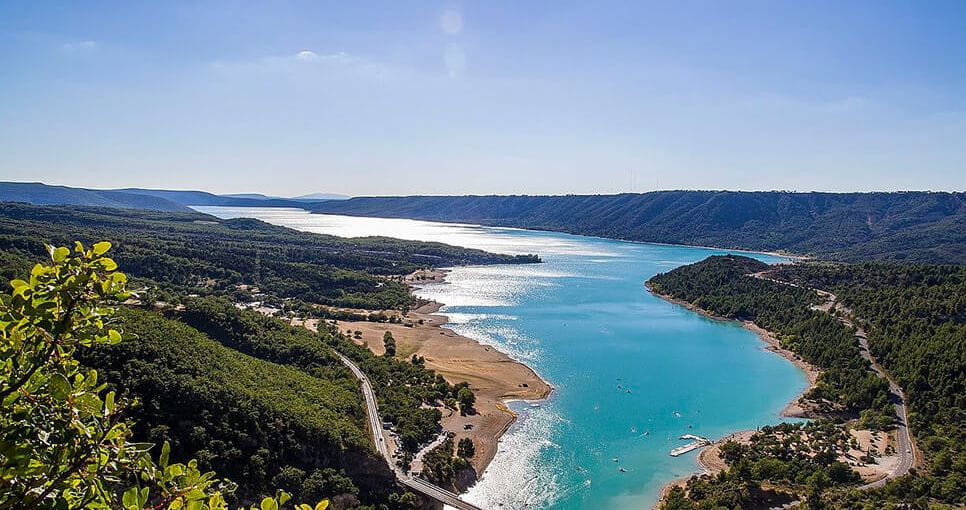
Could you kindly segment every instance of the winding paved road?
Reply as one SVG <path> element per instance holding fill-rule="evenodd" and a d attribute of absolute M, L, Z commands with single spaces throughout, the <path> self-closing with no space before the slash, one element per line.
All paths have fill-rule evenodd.
<path fill-rule="evenodd" d="M 908 418 L 906 400 L 901 388 L 890 375 L 876 360 L 870 351 L 866 332 L 858 323 L 852 310 L 839 302 L 836 295 L 830 292 L 818 289 L 811 289 L 826 299 L 826 303 L 821 305 L 821 309 L 828 312 L 834 307 L 838 312 L 837 318 L 845 325 L 856 328 L 856 333 L 862 357 L 868 361 L 875 374 L 889 382 L 890 398 L 893 402 L 897 419 L 897 454 L 899 459 L 895 467 L 884 478 L 859 486 L 860 490 L 882 487 L 890 480 L 906 474 L 915 466 L 918 453 L 917 447 L 908 426 Z M 756 278 L 794 287 L 801 287 L 799 285 L 765 276 L 766 271 L 749 275 Z"/>
<path fill-rule="evenodd" d="M 360 381 L 365 399 L 367 409 L 366 412 L 373 437 L 374 443 L 381 456 L 389 463 L 391 468 L 396 471 L 395 465 L 393 466 L 386 441 L 382 433 L 382 424 L 380 421 L 375 395 L 371 384 L 366 375 L 362 372 L 360 368 L 347 357 L 335 351 L 341 360 L 353 373 Z"/>
<path fill-rule="evenodd" d="M 484 510 L 460 499 L 458 495 L 435 485 L 423 479 L 411 476 L 395 466 L 389 453 L 387 442 L 383 434 L 382 423 L 379 414 L 374 391 L 368 378 L 355 363 L 341 353 L 334 351 L 342 361 L 360 381 L 366 404 L 366 412 L 376 448 L 386 461 L 395 474 L 400 483 L 437 501 L 460 510 Z"/>
<path fill-rule="evenodd" d="M 917 450 L 908 425 L 907 408 L 903 391 L 891 376 L 876 360 L 870 351 L 866 331 L 857 322 L 854 318 L 855 316 L 849 308 L 840 303 L 835 295 L 826 291 L 821 291 L 840 313 L 839 318 L 844 324 L 855 327 L 862 357 L 868 361 L 875 372 L 889 383 L 890 399 L 892 400 L 897 418 L 897 452 L 899 460 L 894 468 L 886 477 L 864 485 L 859 488 L 866 489 L 882 487 L 891 479 L 904 475 L 916 464 Z"/>

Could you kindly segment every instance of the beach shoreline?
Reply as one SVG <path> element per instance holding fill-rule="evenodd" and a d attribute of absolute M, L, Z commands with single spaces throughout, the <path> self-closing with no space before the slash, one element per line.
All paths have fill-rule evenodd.
<path fill-rule="evenodd" d="M 765 344 L 765 349 L 786 359 L 802 370 L 806 377 L 807 384 L 803 391 L 784 407 L 779 416 L 787 418 L 809 418 L 815 416 L 810 406 L 802 402 L 804 395 L 814 388 L 821 371 L 790 350 L 782 348 L 773 333 L 749 321 L 739 321 L 715 315 L 686 301 L 655 291 L 649 283 L 645 282 L 645 287 L 654 296 L 714 320 L 739 322 L 742 326 L 751 331 Z M 653 508 L 658 507 L 672 489 L 677 486 L 685 486 L 688 480 L 694 477 L 709 474 L 716 474 L 726 467 L 717 455 L 719 445 L 729 440 L 748 441 L 755 430 L 739 430 L 715 441 L 698 454 L 698 464 L 701 471 L 673 480 L 662 487 L 659 499 Z"/>
<path fill-rule="evenodd" d="M 742 430 L 732 433 L 715 441 L 700 451 L 697 458 L 697 463 L 701 471 L 692 474 L 677 478 L 665 484 L 660 491 L 659 499 L 652 508 L 652 510 L 657 509 L 659 504 L 665 499 L 673 488 L 678 487 L 684 488 L 689 480 L 698 476 L 714 476 L 728 467 L 720 456 L 720 446 L 726 442 L 733 441 L 746 444 L 756 432 L 755 430 Z"/>
<path fill-rule="evenodd" d="M 686 308 L 705 317 L 713 320 L 729 322 L 737 322 L 747 329 L 755 333 L 758 338 L 765 344 L 765 349 L 778 355 L 791 362 L 805 374 L 807 382 L 806 386 L 781 412 L 778 416 L 789 418 L 812 418 L 816 416 L 808 405 L 801 403 L 802 397 L 815 387 L 821 371 L 792 351 L 781 347 L 779 341 L 772 332 L 758 326 L 751 321 L 741 321 L 715 315 L 686 301 L 674 298 L 656 291 L 646 282 L 645 286 L 652 295 L 669 302 Z"/>
<path fill-rule="evenodd" d="M 454 434 L 456 443 L 465 436 L 474 442 L 476 452 L 470 461 L 479 479 L 496 454 L 500 440 L 519 417 L 507 406 L 512 401 L 536 402 L 546 400 L 554 389 L 530 367 L 493 347 L 458 333 L 445 326 L 449 321 L 447 315 L 438 312 L 445 304 L 434 301 L 420 300 L 419 306 L 402 316 L 402 323 L 358 321 L 337 321 L 339 329 L 362 332 L 354 341 L 378 355 L 384 354 L 383 336 L 387 331 L 393 335 L 397 348 L 397 357 L 401 359 L 422 358 L 427 368 L 442 376 L 451 384 L 468 382 L 476 395 L 475 414 L 463 415 L 456 411 L 444 410 L 441 422 L 443 430 Z M 443 283 L 449 270 L 421 270 L 403 278 L 413 293 L 423 284 Z"/>

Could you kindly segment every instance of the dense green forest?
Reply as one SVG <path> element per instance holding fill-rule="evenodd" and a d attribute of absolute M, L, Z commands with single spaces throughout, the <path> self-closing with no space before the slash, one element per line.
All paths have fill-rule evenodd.
<path fill-rule="evenodd" d="M 457 390 L 424 366 L 376 355 L 344 338 L 331 326 L 318 333 L 251 311 L 239 309 L 223 298 L 198 298 L 186 301 L 183 310 L 151 311 L 126 308 L 121 314 L 125 331 L 137 335 L 137 340 L 84 353 L 80 360 L 105 374 L 105 378 L 122 391 L 141 400 L 134 437 L 157 444 L 164 441 L 240 485 L 237 496 L 253 501 L 279 487 L 306 501 L 326 496 L 338 504 L 386 504 L 397 486 L 384 461 L 375 454 L 368 431 L 357 381 L 335 356 L 332 347 L 355 359 L 374 385 L 383 418 L 396 426 L 404 448 L 410 452 L 439 433 L 440 411 L 420 407 L 421 403 L 440 405 Z"/>
<path fill-rule="evenodd" d="M 133 296 L 126 287 L 128 279 L 108 255 L 111 244 L 103 240 L 88 247 L 78 242 L 72 248 L 48 246 L 48 257 L 21 277 L 10 281 L 10 291 L 0 292 L 0 510 L 83 509 L 227 510 L 231 507 L 247 510 L 280 510 L 293 496 L 282 488 L 243 506 L 232 500 L 239 487 L 213 471 L 202 471 L 198 462 L 183 451 L 172 451 L 170 442 L 156 445 L 135 441 L 139 405 L 126 390 L 111 391 L 98 371 L 79 362 L 78 355 L 91 354 L 91 349 L 112 348 L 137 340 L 121 323 L 143 325 L 151 338 L 135 348 L 151 350 L 151 356 L 174 356 L 150 373 L 141 371 L 140 359 L 130 359 L 118 368 L 130 371 L 140 383 L 164 387 L 165 397 L 187 399 L 179 403 L 191 413 L 179 416 L 179 424 L 195 419 L 194 438 L 227 425 L 235 445 L 245 449 L 252 439 L 292 445 L 297 441 L 311 441 L 317 458 L 308 462 L 329 462 L 341 454 L 341 443 L 358 442 L 359 430 L 339 412 L 350 411 L 351 393 L 305 375 L 257 362 L 206 343 L 201 336 L 165 323 L 161 317 L 135 314 L 124 320 L 118 317 L 118 306 Z M 285 476 L 275 480 L 286 485 L 297 457 L 271 458 L 271 452 L 260 450 L 249 459 L 235 448 L 222 453 L 251 463 L 248 467 L 234 466 L 254 479 L 285 465 Z M 299 493 L 352 491 L 352 481 L 333 469 L 312 472 L 312 483 L 299 484 Z M 324 499 L 288 506 L 298 510 L 327 510 L 331 500 Z M 209 456 L 223 446 L 215 436 L 198 452 Z M 412 504 L 402 505 L 404 497 L 393 494 L 387 498 L 394 508 L 413 509 Z M 339 509 L 355 503 L 352 493 L 340 496 Z M 265 376 L 282 383 L 274 388 L 263 385 Z M 289 431 L 284 437 L 268 437 L 263 432 Z M 364 444 L 359 444 L 358 454 L 365 454 Z M 294 410 L 288 417 L 274 416 Z M 117 363 L 110 356 L 103 363 Z"/>
<path fill-rule="evenodd" d="M 833 404 L 823 409 L 838 420 L 846 417 L 833 411 L 865 412 L 859 425 L 876 427 L 888 414 L 882 381 L 874 382 L 858 352 L 853 333 L 827 313 L 809 309 L 821 299 L 807 287 L 831 291 L 856 314 L 868 332 L 870 350 L 904 388 L 910 409 L 910 426 L 926 456 L 924 467 L 915 474 L 890 481 L 884 488 L 868 491 L 825 490 L 852 481 L 812 473 L 789 479 L 787 461 L 778 450 L 767 451 L 757 447 L 775 437 L 773 430 L 759 436 L 749 448 L 729 447 L 737 453 L 730 468 L 716 478 L 696 480 L 688 486 L 697 490 L 686 497 L 678 490 L 665 503 L 672 509 L 730 507 L 736 494 L 763 500 L 762 482 L 786 484 L 811 497 L 810 505 L 838 508 L 882 508 L 903 502 L 919 509 L 935 504 L 963 505 L 966 492 L 966 454 L 963 450 L 964 438 L 966 382 L 966 270 L 961 266 L 937 266 L 877 263 L 847 265 L 816 262 L 773 266 L 743 256 L 718 256 L 653 277 L 648 283 L 654 291 L 687 301 L 718 316 L 752 321 L 776 333 L 783 345 L 824 369 L 818 389 L 808 396 Z M 769 277 L 802 286 L 798 288 L 748 276 L 766 270 Z M 763 462 L 775 469 L 756 467 Z"/>
<path fill-rule="evenodd" d="M 83 366 L 97 370 L 110 387 L 140 403 L 128 413 L 134 419 L 133 439 L 159 445 L 167 441 L 173 447 L 172 462 L 196 459 L 201 469 L 212 469 L 238 485 L 234 502 L 252 502 L 281 489 L 304 501 L 330 497 L 337 508 L 363 508 L 359 505 L 405 509 L 412 500 L 395 483 L 394 477 L 371 443 L 357 381 L 333 353 L 333 347 L 355 359 L 373 382 L 384 418 L 399 430 L 403 447 L 410 452 L 439 433 L 440 412 L 420 404 L 454 405 L 456 388 L 422 365 L 375 355 L 341 335 L 333 325 L 322 323 L 319 333 L 287 324 L 284 320 L 237 307 L 225 297 L 194 297 L 177 307 L 122 306 L 115 322 L 131 339 L 116 345 L 104 345 L 77 353 Z M 15 271 L 16 267 L 4 267 L 5 272 Z"/>
<path fill-rule="evenodd" d="M 4 265 L 11 268 L 0 275 L 8 279 L 29 269 L 33 261 L 45 255 L 42 243 L 67 244 L 74 240 L 91 241 L 110 239 L 116 244 L 114 257 L 137 283 L 149 287 L 151 299 L 176 303 L 188 295 L 234 295 L 238 300 L 267 302 L 281 306 L 285 301 L 375 309 L 404 309 L 413 302 L 405 284 L 387 277 L 403 275 L 419 268 L 469 264 L 537 262 L 537 256 L 509 256 L 433 243 L 381 238 L 348 239 L 296 231 L 250 219 L 221 220 L 205 214 L 68 207 L 44 207 L 21 204 L 0 203 L 0 256 Z M 258 288 L 260 295 L 238 289 L 240 285 Z"/>
<path fill-rule="evenodd" d="M 935 266 L 870 263 L 847 266 L 815 263 L 782 267 L 773 273 L 777 278 L 831 291 L 859 317 L 865 321 L 871 351 L 903 388 L 910 407 L 910 424 L 926 457 L 929 477 L 907 482 L 906 492 L 924 495 L 936 495 L 962 503 L 966 488 L 966 399 L 966 266 Z"/>
<path fill-rule="evenodd" d="M 412 452 L 422 443 L 432 439 L 439 430 L 440 411 L 434 409 L 421 408 L 421 404 L 442 404 L 458 389 L 450 385 L 440 376 L 418 364 L 397 360 L 391 357 L 375 356 L 366 348 L 357 345 L 342 335 L 330 324 L 322 323 L 317 334 L 300 327 L 293 327 L 281 320 L 250 311 L 240 310 L 224 299 L 205 298 L 186 301 L 183 311 L 170 312 L 179 320 L 201 331 L 229 348 L 262 359 L 289 366 L 317 377 L 347 376 L 348 372 L 333 354 L 332 347 L 356 361 L 369 378 L 376 393 L 382 417 L 396 426 L 404 448 Z M 354 381 L 350 387 L 358 388 Z"/>
<path fill-rule="evenodd" d="M 334 347 L 357 362 L 374 385 L 383 418 L 392 423 L 409 455 L 440 431 L 440 404 L 455 407 L 459 390 L 421 364 L 373 354 L 344 337 L 334 325 L 321 321 L 318 333 L 235 305 L 255 301 L 321 315 L 318 305 L 404 310 L 413 302 L 408 288 L 399 277 L 420 268 L 468 263 L 522 263 L 539 261 L 536 256 L 512 257 L 438 244 L 381 238 L 347 239 L 299 232 L 247 219 L 223 221 L 201 213 L 190 213 L 0 204 L 0 275 L 8 280 L 29 275 L 36 262 L 51 257 L 44 243 L 63 244 L 76 237 L 85 241 L 113 239 L 113 261 L 131 273 L 130 286 L 139 292 L 119 313 L 114 322 L 132 338 L 118 345 L 101 345 L 78 353 L 83 366 L 97 370 L 113 390 L 140 403 L 127 412 L 133 420 L 131 439 L 153 443 L 155 455 L 163 442 L 172 445 L 171 461 L 196 460 L 199 469 L 211 469 L 239 485 L 232 493 L 235 503 L 256 502 L 280 488 L 303 501 L 329 497 L 335 508 L 411 508 L 416 501 L 395 483 L 393 474 L 372 446 L 357 381 L 332 352 Z"/>
<path fill-rule="evenodd" d="M 360 197 L 342 201 L 326 202 L 309 206 L 314 212 L 365 216 L 396 217 L 539 229 L 630 240 L 810 254 L 833 260 L 852 261 L 873 260 L 966 264 L 966 202 L 964 193 L 905 192 L 889 193 L 819 193 L 702 191 L 661 191 L 639 194 L 542 196 L 448 196 Z"/>
<path fill-rule="evenodd" d="M 368 432 L 356 380 L 347 371 L 333 364 L 310 373 L 230 348 L 183 323 L 163 317 L 159 312 L 122 308 L 120 326 L 138 339 L 81 353 L 82 364 L 97 369 L 104 379 L 122 395 L 139 399 L 140 405 L 129 413 L 135 419 L 134 438 L 159 445 L 169 440 L 178 463 L 195 457 L 204 470 L 211 469 L 239 484 L 236 496 L 242 501 L 255 501 L 281 487 L 304 501 L 325 497 L 362 498 L 362 504 L 385 502 L 394 487 L 393 475 L 375 452 Z M 292 328 L 291 337 L 312 336 L 306 329 L 304 335 Z"/>

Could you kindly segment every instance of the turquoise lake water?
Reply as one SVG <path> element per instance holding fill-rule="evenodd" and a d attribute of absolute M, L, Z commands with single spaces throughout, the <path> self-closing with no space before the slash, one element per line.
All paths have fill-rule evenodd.
<path fill-rule="evenodd" d="M 754 334 L 735 323 L 711 320 L 650 295 L 642 285 L 652 275 L 726 251 L 701 248 L 642 244 L 555 233 L 405 220 L 313 215 L 294 209 L 197 207 L 218 217 L 252 217 L 302 230 L 345 236 L 378 235 L 435 241 L 505 253 L 538 253 L 543 264 L 455 268 L 444 283 L 426 286 L 417 293 L 446 304 L 443 310 L 455 331 L 496 347 L 532 367 L 555 388 L 552 397 L 536 406 L 522 401 L 511 404 L 521 417 L 503 438 L 497 455 L 478 484 L 463 497 L 485 508 L 528 509 L 650 509 L 664 483 L 696 471 L 696 451 L 673 459 L 668 451 L 686 443 L 677 437 L 691 433 L 715 439 L 738 430 L 779 422 L 781 409 L 806 387 L 805 375 L 789 362 L 768 351 Z M 756 258 L 770 262 L 779 258 L 755 254 Z"/>

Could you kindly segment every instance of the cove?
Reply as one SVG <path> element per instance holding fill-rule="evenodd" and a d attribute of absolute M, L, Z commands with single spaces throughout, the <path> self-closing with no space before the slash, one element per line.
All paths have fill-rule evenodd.
<path fill-rule="evenodd" d="M 366 218 L 310 214 L 300 209 L 198 207 L 194 209 L 224 218 L 251 217 L 300 230 L 351 237 L 375 235 L 440 242 L 504 253 L 537 253 L 545 260 L 542 264 L 453 268 L 445 283 L 428 285 L 418 290 L 418 295 L 444 303 L 451 329 L 503 351 L 532 367 L 556 389 L 549 399 L 538 403 L 516 402 L 509 406 L 521 416 L 503 438 L 497 456 L 465 498 L 485 508 L 608 509 L 644 509 L 653 506 L 664 483 L 697 471 L 696 452 L 671 458 L 668 451 L 685 443 L 677 437 L 690 433 L 716 439 L 735 431 L 780 422 L 780 410 L 806 387 L 805 376 L 794 365 L 764 348 L 764 343 L 737 323 L 712 320 L 650 295 L 642 283 L 657 273 L 728 251 L 706 248 L 644 244 L 548 232 L 394 219 Z M 751 254 L 767 263 L 782 260 L 771 255 Z"/>

